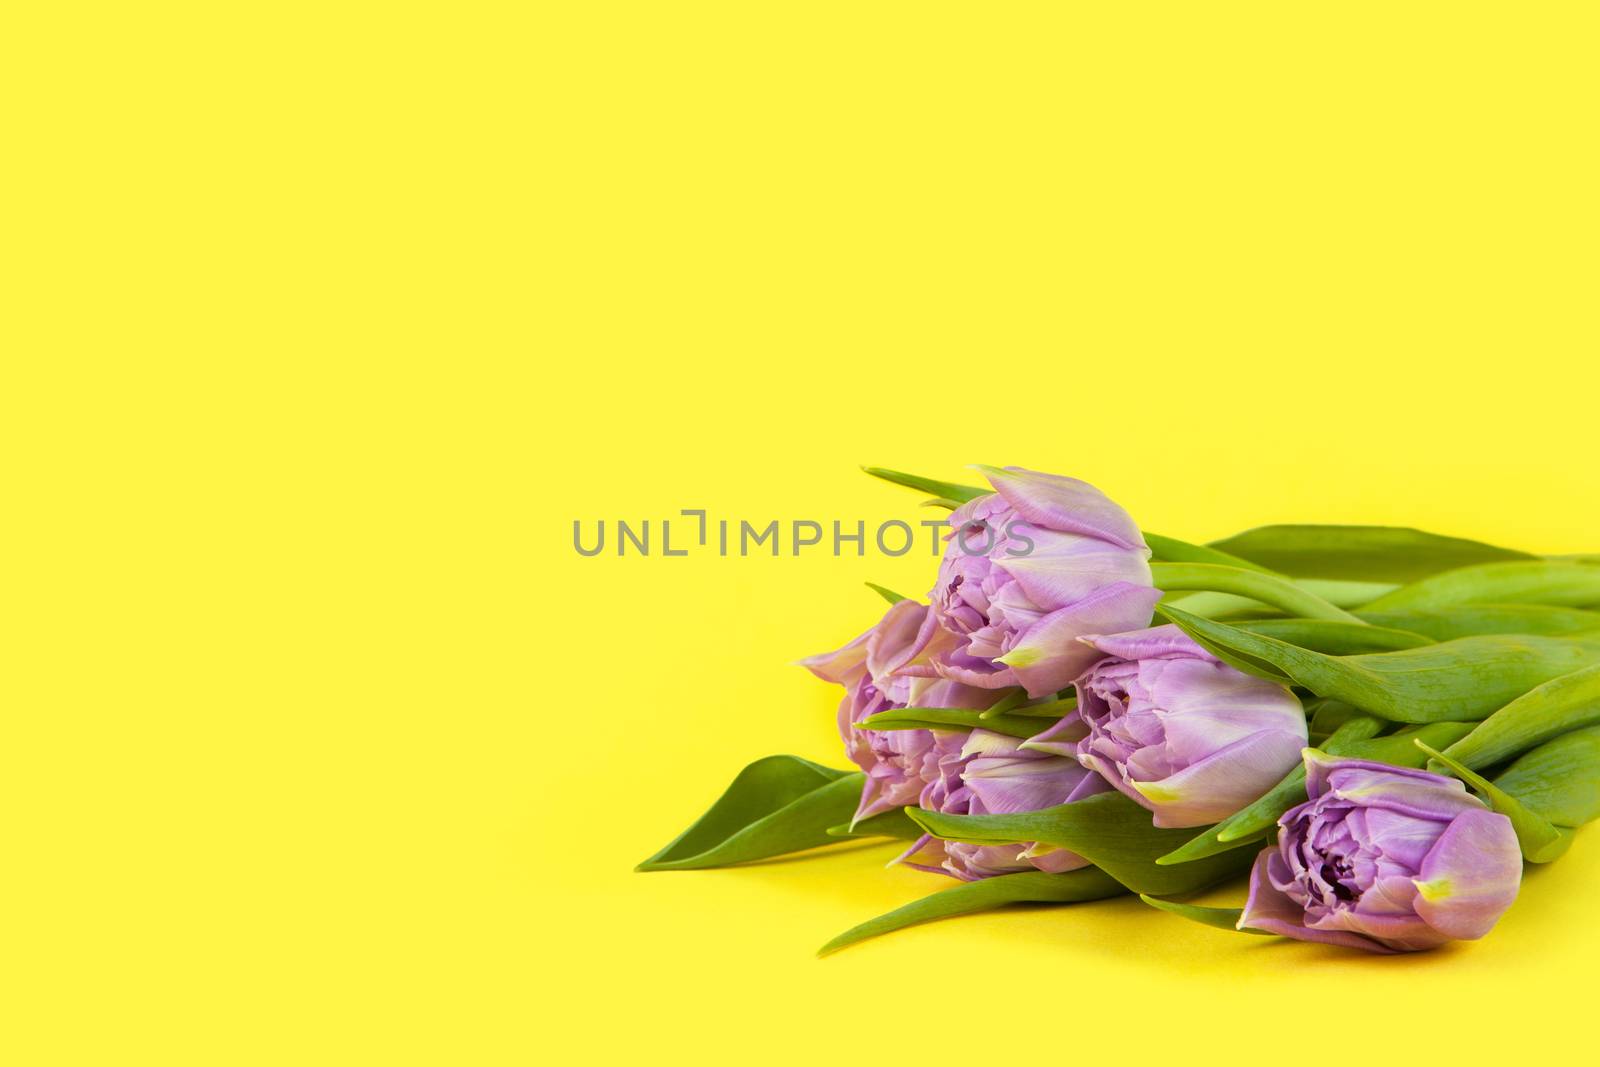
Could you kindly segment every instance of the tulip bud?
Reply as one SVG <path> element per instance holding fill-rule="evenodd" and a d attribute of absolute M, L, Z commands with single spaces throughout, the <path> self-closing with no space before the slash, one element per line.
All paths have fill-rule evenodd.
<path fill-rule="evenodd" d="M 891 606 L 878 624 L 838 650 L 800 661 L 819 677 L 847 687 L 838 711 L 838 728 L 848 756 L 867 776 L 854 822 L 917 802 L 924 788 L 938 777 L 940 753 L 935 750 L 934 732 L 925 729 L 886 731 L 861 729 L 854 725 L 879 712 L 910 706 L 979 709 L 994 703 L 994 693 L 938 677 L 928 665 L 928 657 L 952 641 L 934 622 L 927 606 L 906 599 Z"/>
<path fill-rule="evenodd" d="M 1095 488 L 1078 480 L 1013 468 L 985 470 L 997 493 L 976 498 L 951 514 L 951 532 L 931 600 L 940 624 L 961 639 L 957 647 L 934 663 L 942 675 L 967 684 L 991 689 L 1022 685 L 1031 697 L 1045 696 L 1065 687 L 1100 654 L 1076 640 L 1086 634 L 1118 632 L 1147 625 L 1159 594 L 1152 586 L 1148 548 L 1130 516 Z"/>
<path fill-rule="evenodd" d="M 1074 760 L 1021 749 L 1017 739 L 980 729 L 965 735 L 937 730 L 933 749 L 937 757 L 937 775 L 923 791 L 919 806 L 929 810 L 962 815 L 1007 814 L 1037 810 L 1079 800 L 1108 789 L 1105 783 Z M 950 874 L 967 881 L 1028 870 L 1061 873 L 1087 866 L 1089 861 L 1073 852 L 1026 843 L 1006 845 L 979 845 L 924 836 L 901 859 L 917 869 Z"/>
<path fill-rule="evenodd" d="M 1281 817 L 1277 844 L 1262 851 L 1252 871 L 1249 898 L 1238 925 L 1303 940 L 1325 942 L 1379 952 L 1424 950 L 1457 939 L 1476 939 L 1486 934 L 1517 897 L 1522 867 L 1518 841 L 1509 818 L 1490 810 L 1455 779 L 1363 760 L 1334 758 L 1309 748 L 1305 754 L 1308 801 Z"/>
<path fill-rule="evenodd" d="M 1133 800 L 1152 811 L 1154 825 L 1165 828 L 1201 826 L 1217 822 L 1257 800 L 1293 769 L 1308 738 L 1303 708 L 1288 688 L 1241 672 L 1221 662 L 1171 625 L 1129 633 L 1084 638 L 1085 643 L 1104 657 L 1077 680 L 1078 713 L 1026 743 L 1030 749 L 1073 755 Z"/>

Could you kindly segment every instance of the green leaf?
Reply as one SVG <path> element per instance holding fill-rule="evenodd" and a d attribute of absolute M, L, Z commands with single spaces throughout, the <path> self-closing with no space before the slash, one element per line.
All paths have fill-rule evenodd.
<path fill-rule="evenodd" d="M 1563 734 L 1522 755 L 1494 780 L 1494 784 L 1555 824 L 1574 827 L 1581 826 L 1600 816 L 1600 724 Z"/>
<path fill-rule="evenodd" d="M 1006 689 L 1003 695 L 991 705 L 980 712 L 980 719 L 984 719 L 996 717 L 1011 711 L 1026 701 L 1027 697 L 1025 690 L 1019 687 Z"/>
<path fill-rule="evenodd" d="M 1154 860 L 1180 846 L 1193 831 L 1185 829 L 1163 829 L 1152 826 L 1150 813 L 1119 792 L 1107 792 L 1055 807 L 1017 814 L 960 816 L 907 808 L 907 815 L 935 837 L 979 844 L 1002 844 L 1034 841 L 1070 850 L 1087 859 L 1133 891 L 1168 896 L 1194 892 L 1239 873 L 1249 865 L 1250 857 L 1241 852 L 1226 852 L 1177 866 L 1158 866 Z"/>
<path fill-rule="evenodd" d="M 1281 616 L 1281 612 L 1254 599 L 1227 594 L 1210 592 L 1180 592 L 1164 594 L 1161 603 L 1177 604 L 1183 609 L 1204 618 L 1233 619 L 1245 618 L 1252 619 Z"/>
<path fill-rule="evenodd" d="M 864 582 L 866 586 L 876 592 L 886 600 L 889 604 L 894 604 L 910 598 L 908 598 L 884 587 L 871 582 Z"/>
<path fill-rule="evenodd" d="M 1275 680 L 1289 679 L 1319 696 L 1333 697 L 1390 720 L 1415 723 L 1477 720 L 1544 682 L 1600 661 L 1600 640 L 1510 635 L 1468 637 L 1412 649 L 1350 656 L 1328 656 L 1232 626 L 1194 616 L 1165 604 L 1156 611 L 1177 624 L 1196 641 L 1239 668 Z"/>
<path fill-rule="evenodd" d="M 841 838 L 882 837 L 915 840 L 922 836 L 921 828 L 907 817 L 902 807 L 861 820 L 853 824 L 846 823 L 830 827 L 825 831 L 828 836 Z"/>
<path fill-rule="evenodd" d="M 1477 724 L 1472 722 L 1443 721 L 1417 726 L 1407 726 L 1395 734 L 1367 739 L 1355 739 L 1323 749 L 1331 755 L 1343 756 L 1417 769 L 1423 768 L 1425 761 L 1413 742 L 1420 740 L 1430 745 L 1446 746 L 1467 735 Z"/>
<path fill-rule="evenodd" d="M 1293 615 L 1307 618 L 1336 620 L 1356 625 L 1365 625 L 1359 619 L 1290 581 L 1264 572 L 1206 563 L 1152 563 L 1150 567 L 1156 588 L 1166 591 L 1211 591 L 1252 598 Z"/>
<path fill-rule="evenodd" d="M 1187 863 L 1254 843 L 1270 831 L 1282 814 L 1306 799 L 1304 784 L 1307 771 L 1302 763 L 1293 768 L 1280 782 L 1256 801 L 1189 840 L 1179 848 L 1157 858 L 1154 862 L 1163 866 Z M 1381 720 L 1365 715 L 1346 720 L 1327 740 L 1328 751 L 1339 751 L 1346 744 L 1372 737 L 1386 725 Z"/>
<path fill-rule="evenodd" d="M 1336 606 L 1347 609 L 1361 607 L 1376 598 L 1393 591 L 1397 586 L 1392 583 L 1304 578 L 1296 578 L 1293 583 Z"/>
<path fill-rule="evenodd" d="M 1509 818 L 1516 833 L 1524 858 L 1532 863 L 1546 863 L 1558 858 L 1570 846 L 1573 836 L 1572 829 L 1557 827 L 1525 806 L 1515 798 L 1460 763 L 1440 753 L 1420 739 L 1415 739 L 1415 745 L 1435 762 L 1441 764 L 1480 794 L 1493 809 Z"/>
<path fill-rule="evenodd" d="M 1359 710 L 1342 701 L 1326 698 L 1313 697 L 1305 702 L 1309 732 L 1313 738 L 1326 738 L 1333 734 L 1348 721 L 1363 714 Z"/>
<path fill-rule="evenodd" d="M 914 729 L 963 730 L 982 729 L 1023 739 L 1030 738 L 1044 731 L 1045 725 L 1036 717 L 1000 714 L 985 719 L 979 710 L 942 708 L 916 708 L 912 707 L 883 711 L 858 722 L 856 728 L 883 731 Z"/>
<path fill-rule="evenodd" d="M 1090 867 L 1063 874 L 1025 872 L 962 883 L 952 888 L 936 892 L 855 927 L 836 937 L 819 950 L 819 955 L 827 955 L 867 939 L 928 921 L 989 910 L 1016 903 L 1075 903 L 1107 898 L 1125 893 L 1124 887 L 1101 871 Z"/>
<path fill-rule="evenodd" d="M 1024 704 L 1010 709 L 1012 715 L 1053 719 L 1060 719 L 1076 710 L 1077 702 L 1075 696 L 1068 696 L 1035 704 Z M 982 714 L 987 717 L 993 713 L 993 709 Z"/>
<path fill-rule="evenodd" d="M 1374 611 L 1363 609 L 1355 613 L 1373 625 L 1420 633 L 1437 641 L 1487 634 L 1524 634 L 1554 636 L 1600 631 L 1600 612 L 1533 604 L 1467 604 L 1438 609 L 1422 608 Z"/>
<path fill-rule="evenodd" d="M 1229 931 L 1264 936 L 1273 936 L 1266 931 L 1237 927 L 1243 912 L 1240 908 L 1205 907 L 1181 903 L 1140 894 L 1140 899 L 1150 906 L 1191 920 L 1201 924 Z"/>
<path fill-rule="evenodd" d="M 942 501 L 951 501 L 964 503 L 981 496 L 989 495 L 994 490 L 956 484 L 883 468 L 862 466 L 861 470 L 870 475 L 892 483 L 930 494 Z"/>
<path fill-rule="evenodd" d="M 1538 560 L 1490 563 L 1460 568 L 1419 580 L 1375 600 L 1366 606 L 1368 611 L 1390 611 L 1400 609 L 1440 608 L 1473 603 L 1513 604 L 1518 603 L 1580 608 L 1600 603 L 1600 568 L 1580 563 Z"/>
<path fill-rule="evenodd" d="M 1278 609 L 1269 607 L 1256 599 L 1219 592 L 1178 593 L 1167 595 L 1164 601 L 1176 603 L 1184 610 L 1205 618 L 1258 618 L 1279 613 Z M 1399 587 L 1391 583 L 1374 583 L 1301 578 L 1292 580 L 1294 585 L 1338 608 L 1345 609 L 1359 607 Z"/>
<path fill-rule="evenodd" d="M 1248 621 L 1235 623 L 1237 627 L 1248 632 L 1268 636 L 1302 648 L 1333 655 L 1344 655 L 1414 648 L 1433 643 L 1430 638 L 1414 633 L 1367 624 L 1319 619 L 1290 618 Z"/>
<path fill-rule="evenodd" d="M 1489 562 L 1533 559 L 1529 554 L 1466 540 L 1399 527 L 1312 525 L 1277 525 L 1261 527 L 1212 543 L 1210 547 L 1247 559 L 1290 577 L 1340 579 L 1404 583 L 1458 567 Z"/>
<path fill-rule="evenodd" d="M 1474 769 L 1489 767 L 1518 753 L 1569 731 L 1600 723 L 1600 663 L 1552 679 L 1518 696 L 1490 715 L 1470 735 L 1449 747 L 1447 755 Z"/>
<path fill-rule="evenodd" d="M 858 806 L 865 775 L 832 769 L 789 755 L 776 755 L 757 760 L 742 770 L 718 801 L 693 825 L 635 869 L 641 871 L 699 869 L 756 860 L 838 841 L 827 833 L 829 827 L 849 820 Z"/>
<path fill-rule="evenodd" d="M 1147 546 L 1152 550 L 1152 561 L 1176 563 L 1198 563 L 1222 565 L 1263 572 L 1268 569 L 1250 561 L 1207 546 L 1198 545 L 1146 531 L 1142 534 Z"/>

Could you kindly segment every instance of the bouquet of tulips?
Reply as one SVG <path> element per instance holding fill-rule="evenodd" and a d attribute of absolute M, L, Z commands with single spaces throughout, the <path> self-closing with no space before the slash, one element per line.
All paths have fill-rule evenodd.
<path fill-rule="evenodd" d="M 928 603 L 879 590 L 891 604 L 878 624 L 840 649 L 802 661 L 817 676 L 844 689 L 837 722 L 854 773 L 779 755 L 749 764 L 708 812 L 639 869 L 680 870 L 733 864 L 865 836 L 903 839 L 899 862 L 953 879 L 956 884 L 854 928 L 823 947 L 826 952 L 915 923 L 1021 902 L 1082 902 L 1133 892 L 1155 908 L 1213 926 L 1390 954 L 1485 936 L 1516 898 L 1524 864 L 1554 861 L 1600 807 L 1600 557 L 1549 558 L 1399 527 L 1265 526 L 1204 547 L 1145 531 L 1116 503 L 1083 481 L 1016 468 L 982 468 L 989 490 L 870 468 L 868 473 L 933 495 L 932 504 L 951 509 L 946 546 Z M 1248 878 L 1243 908 L 1201 907 L 1184 899 L 1227 880 Z"/>

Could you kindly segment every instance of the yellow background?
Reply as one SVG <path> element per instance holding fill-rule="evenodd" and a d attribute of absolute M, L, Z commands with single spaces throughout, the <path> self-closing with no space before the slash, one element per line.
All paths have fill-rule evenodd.
<path fill-rule="evenodd" d="M 1114 1062 L 1539 1055 L 1591 1025 L 1600 832 L 1527 880 L 1522 898 L 1486 942 L 1392 961 L 1208 931 L 1127 901 L 954 920 L 814 960 L 824 939 L 945 883 L 884 863 L 884 846 L 736 870 L 635 876 L 630 867 L 684 827 L 750 758 L 785 750 L 839 765 L 831 691 L 790 664 L 856 634 L 880 611 L 864 579 L 916 593 L 932 584 L 930 558 L 578 558 L 571 521 L 659 519 L 696 505 L 728 519 L 918 519 L 917 497 L 856 473 L 867 462 L 959 479 L 967 462 L 1030 465 L 1094 481 L 1152 530 L 1202 540 L 1268 521 L 1407 523 L 1539 551 L 1598 550 L 1595 25 L 1592 5 L 1123 5 L 1110 17 L 1054 4 L 47 5 L 9 12 L 3 41 L 5 476 L 4 1046 L 12 1063 L 563 1063 L 596 1056 L 667 1062 L 795 1063 L 869 1057 Z"/>

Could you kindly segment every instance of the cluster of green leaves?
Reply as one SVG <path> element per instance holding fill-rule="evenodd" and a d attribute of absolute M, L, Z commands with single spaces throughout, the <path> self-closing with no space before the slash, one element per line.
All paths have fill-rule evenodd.
<path fill-rule="evenodd" d="M 1495 546 L 1403 528 L 1293 525 L 1262 527 L 1204 546 L 1148 532 L 1154 582 L 1165 594 L 1157 613 L 1236 668 L 1296 689 L 1307 705 L 1311 737 L 1330 753 L 1455 775 L 1511 820 L 1529 862 L 1547 862 L 1563 853 L 1576 829 L 1600 813 L 1600 557 L 1545 559 Z M 1200 907 L 1177 900 L 1243 872 L 1284 813 L 1306 799 L 1303 766 L 1245 809 L 1201 831 L 1154 828 L 1147 811 L 1116 791 L 1030 813 L 965 816 L 905 808 L 852 823 L 865 776 L 775 755 L 745 767 L 718 801 L 685 832 L 639 866 L 640 871 L 683 870 L 743 863 L 851 839 L 915 840 L 924 835 L 979 844 L 1032 844 L 1074 851 L 1092 865 L 1066 874 L 1027 872 L 956 884 L 857 926 L 824 945 L 824 954 L 909 925 L 1019 903 L 1070 903 L 1134 892 L 1153 906 L 1214 927 L 1236 928 L 1239 909 Z M 870 729 L 990 730 L 1025 739 L 1072 710 L 1072 698 L 1027 703 L 1014 691 L 988 710 L 905 708 L 882 712 L 861 724 Z M 874 467 L 866 473 L 928 494 L 927 505 L 953 509 L 989 491 Z M 890 603 L 904 598 L 872 585 Z"/>
<path fill-rule="evenodd" d="M 1411 612 L 1426 612 L 1427 628 L 1455 635 L 1402 650 L 1331 655 L 1288 633 L 1201 618 L 1171 604 L 1157 610 L 1214 653 L 1239 669 L 1346 705 L 1393 728 L 1392 736 L 1350 742 L 1344 751 L 1336 731 L 1330 751 L 1455 775 L 1512 821 L 1529 862 L 1548 862 L 1566 850 L 1573 828 L 1596 817 L 1600 791 L 1600 741 L 1588 731 L 1600 723 L 1600 615 L 1584 609 L 1600 602 L 1600 567 L 1561 561 L 1511 561 L 1478 564 L 1423 577 L 1382 597 L 1364 614 L 1395 628 L 1412 624 Z M 1164 862 L 1174 863 L 1214 853 L 1264 826 L 1296 798 L 1296 773 L 1256 804 L 1195 839 Z M 1507 630 L 1506 622 L 1518 617 L 1555 620 L 1543 633 Z M 1524 597 L 1544 603 L 1484 604 L 1482 598 Z M 1505 772 L 1497 779 L 1477 772 L 1499 766 Z M 1442 618 L 1452 620 L 1448 631 L 1435 629 Z M 1414 752 L 1392 749 L 1394 743 L 1413 746 Z M 1470 632 L 1481 621 L 1486 632 Z"/>

